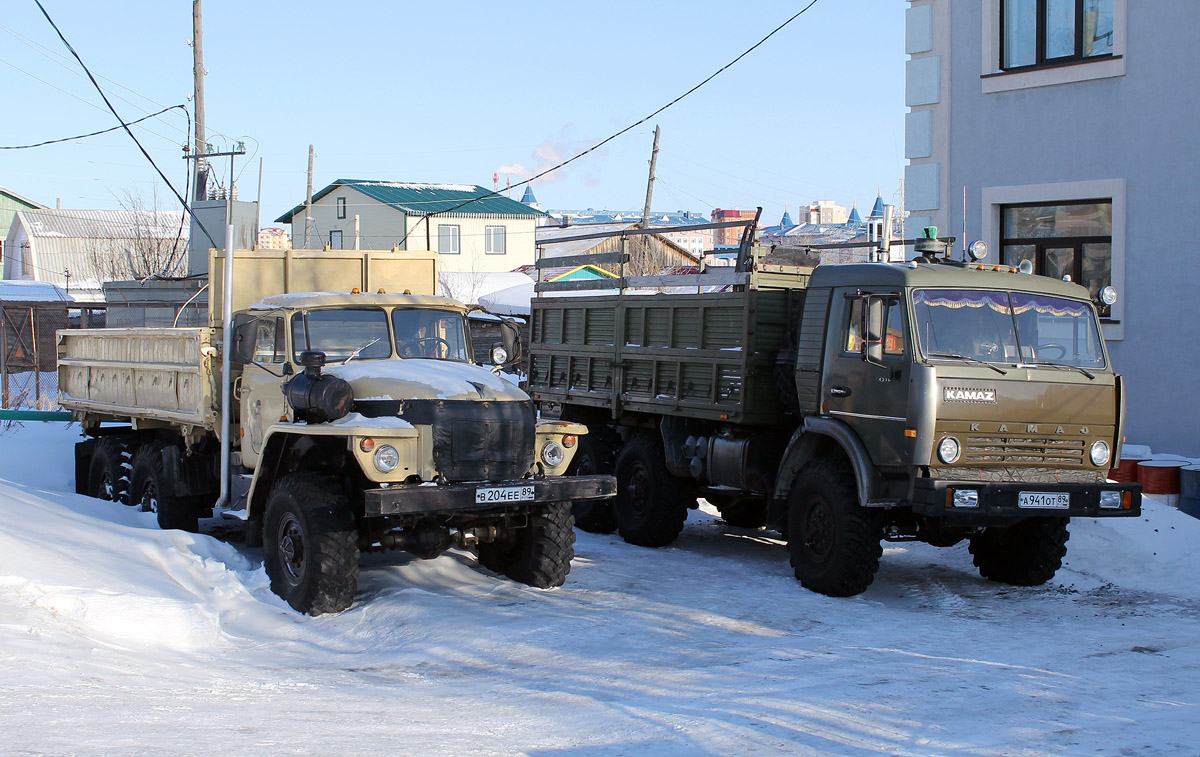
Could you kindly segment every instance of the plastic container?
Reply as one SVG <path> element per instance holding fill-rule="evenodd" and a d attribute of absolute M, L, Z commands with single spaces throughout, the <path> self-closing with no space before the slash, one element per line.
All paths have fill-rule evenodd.
<path fill-rule="evenodd" d="M 1180 469 L 1180 497 L 1179 508 L 1182 512 L 1200 519 L 1200 465 L 1188 465 Z"/>

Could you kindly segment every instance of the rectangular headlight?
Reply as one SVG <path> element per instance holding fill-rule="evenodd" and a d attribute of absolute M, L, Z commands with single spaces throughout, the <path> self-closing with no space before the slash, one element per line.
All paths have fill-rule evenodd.
<path fill-rule="evenodd" d="M 965 508 L 974 508 L 978 507 L 978 491 L 971 489 L 955 489 L 953 492 L 953 503 L 954 507 Z"/>
<path fill-rule="evenodd" d="M 1103 509 L 1120 509 L 1122 504 L 1122 492 L 1118 491 L 1101 491 L 1099 505 Z"/>

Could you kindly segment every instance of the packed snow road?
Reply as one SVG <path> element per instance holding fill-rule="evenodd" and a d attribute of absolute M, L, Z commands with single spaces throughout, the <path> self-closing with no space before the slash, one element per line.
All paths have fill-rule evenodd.
<path fill-rule="evenodd" d="M 157 531 L 152 515 L 73 494 L 71 447 L 78 429 L 30 424 L 0 436 L 0 718 L 4 753 L 145 752 L 611 755 L 638 754 L 1195 754 L 1200 746 L 1200 522 L 1151 501 L 1140 520 L 1074 521 L 1066 565 L 1052 584 L 1027 590 L 980 579 L 964 546 L 940 550 L 920 545 L 890 545 L 873 587 L 854 599 L 832 599 L 805 591 L 790 575 L 785 550 L 768 532 L 730 529 L 705 511 L 693 515 L 675 547 L 655 551 L 580 532 L 573 569 L 564 588 L 542 592 L 494 576 L 461 551 L 423 562 L 395 553 L 366 558 L 357 605 L 339 616 L 298 616 L 269 590 L 259 551 L 204 535 Z"/>

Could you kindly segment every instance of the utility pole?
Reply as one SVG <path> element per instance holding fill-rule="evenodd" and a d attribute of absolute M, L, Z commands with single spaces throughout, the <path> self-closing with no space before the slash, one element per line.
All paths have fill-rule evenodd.
<path fill-rule="evenodd" d="M 207 161 L 200 157 L 207 153 L 205 124 L 204 91 L 204 79 L 205 73 L 203 63 L 202 38 L 202 15 L 201 0 L 193 0 L 193 36 L 194 68 L 195 126 L 195 154 L 198 158 L 195 163 L 194 200 L 201 201 L 207 199 Z"/>
<path fill-rule="evenodd" d="M 650 216 L 653 190 L 653 185 L 655 180 L 656 160 L 659 149 L 660 129 L 656 124 L 654 136 L 649 172 L 646 195 L 642 218 L 642 228 L 647 230 Z"/>
<path fill-rule="evenodd" d="M 304 226 L 304 240 L 303 249 L 309 249 L 310 228 L 312 219 L 311 214 L 312 196 L 313 174 L 314 158 L 315 154 L 314 150 L 314 146 L 310 143 L 308 158 L 307 185 Z"/>

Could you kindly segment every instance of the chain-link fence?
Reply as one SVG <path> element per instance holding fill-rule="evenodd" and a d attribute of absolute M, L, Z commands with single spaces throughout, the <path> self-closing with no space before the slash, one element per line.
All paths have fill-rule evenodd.
<path fill-rule="evenodd" d="M 3 405 L 4 409 L 32 409 L 48 411 L 61 410 L 58 400 L 58 386 L 57 373 L 26 372 L 0 375 L 0 384 L 2 384 Z"/>

